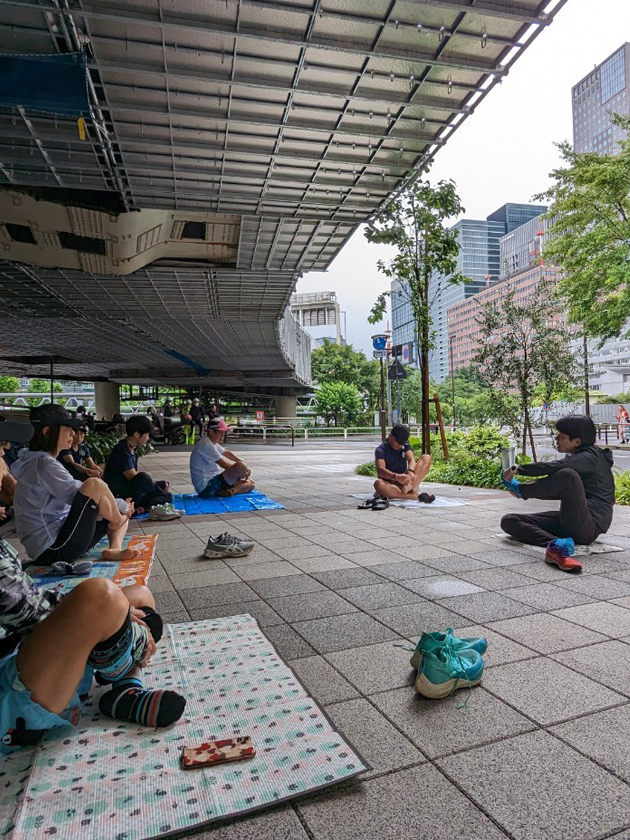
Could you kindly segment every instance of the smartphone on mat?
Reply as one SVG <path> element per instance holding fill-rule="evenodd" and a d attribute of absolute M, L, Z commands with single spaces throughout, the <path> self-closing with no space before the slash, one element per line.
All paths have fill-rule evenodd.
<path fill-rule="evenodd" d="M 201 767 L 213 766 L 224 763 L 252 759 L 256 754 L 250 735 L 205 742 L 195 746 L 183 746 L 181 758 L 181 765 L 183 769 L 193 769 Z"/>

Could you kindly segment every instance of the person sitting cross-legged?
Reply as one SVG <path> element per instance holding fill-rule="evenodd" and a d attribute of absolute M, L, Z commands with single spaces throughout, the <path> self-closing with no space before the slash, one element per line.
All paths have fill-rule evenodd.
<path fill-rule="evenodd" d="M 429 472 L 431 465 L 431 458 L 428 454 L 422 455 L 416 463 L 413 450 L 409 443 L 410 431 L 407 425 L 401 424 L 395 424 L 384 442 L 375 449 L 375 461 L 378 479 L 374 482 L 375 495 L 387 499 L 395 499 L 418 500 L 418 491 L 421 483 Z"/>
<path fill-rule="evenodd" d="M 576 543 L 588 545 L 608 530 L 612 522 L 615 499 L 615 484 L 612 470 L 613 460 L 611 449 L 597 447 L 595 425 L 590 417 L 577 415 L 560 418 L 556 424 L 556 443 L 558 451 L 567 455 L 563 459 L 513 466 L 503 472 L 501 481 L 511 494 L 520 499 L 556 500 L 560 502 L 559 510 L 527 515 L 508 514 L 501 519 L 501 529 L 521 543 L 546 547 L 545 561 L 567 572 L 580 573 L 583 565 L 574 557 Z M 515 475 L 542 477 L 531 483 L 520 483 Z"/>
<path fill-rule="evenodd" d="M 162 635 L 163 625 L 151 593 L 145 586 L 131 585 L 121 589 L 106 578 L 90 578 L 80 583 L 66 595 L 38 587 L 23 569 L 16 550 L 0 538 L 0 753 L 6 754 L 37 744 L 49 730 L 60 729 L 70 731 L 78 726 L 81 714 L 81 697 L 90 693 L 94 670 L 99 682 L 110 686 L 99 698 L 100 712 L 110 718 L 153 728 L 169 726 L 183 715 L 186 699 L 174 691 L 144 689 L 141 669 L 149 662 Z M 5 510 L 0 507 L 0 522 Z"/>
<path fill-rule="evenodd" d="M 66 468 L 73 478 L 83 481 L 88 477 L 102 478 L 102 469 L 93 461 L 89 447 L 85 442 L 86 426 L 82 426 L 74 431 L 74 436 L 72 444 L 70 448 L 59 453 L 58 459 Z"/>
<path fill-rule="evenodd" d="M 208 422 L 205 436 L 196 443 L 191 453 L 190 460 L 191 479 L 196 491 L 200 497 L 227 496 L 249 492 L 254 489 L 255 483 L 250 477 L 252 472 L 236 454 L 224 448 L 221 444 L 229 427 L 223 420 L 216 418 Z"/>
<path fill-rule="evenodd" d="M 126 437 L 120 440 L 113 448 L 106 462 L 103 479 L 113 493 L 123 498 L 131 498 L 136 507 L 150 512 L 151 518 L 164 519 L 176 519 L 180 514 L 172 505 L 173 497 L 167 481 L 154 481 L 148 473 L 138 470 L 138 457 L 137 448 L 147 444 L 153 431 L 153 424 L 146 416 L 134 415 L 125 422 Z"/>
<path fill-rule="evenodd" d="M 30 410 L 32 436 L 28 448 L 20 450 L 17 461 L 12 465 L 12 473 L 17 479 L 13 507 L 17 534 L 30 558 L 42 565 L 53 566 L 61 573 L 87 574 L 92 565 L 89 561 L 75 562 L 102 539 L 106 535 L 110 546 L 101 555 L 106 562 L 133 559 L 136 553 L 133 549 L 123 549 L 123 542 L 134 507 L 130 499 L 116 499 L 103 481 L 95 477 L 86 478 L 83 483 L 73 478 L 57 459 L 61 450 L 70 448 L 75 430 L 83 421 L 74 418 L 60 405 L 46 404 Z M 0 471 L 7 468 L 1 460 Z"/>

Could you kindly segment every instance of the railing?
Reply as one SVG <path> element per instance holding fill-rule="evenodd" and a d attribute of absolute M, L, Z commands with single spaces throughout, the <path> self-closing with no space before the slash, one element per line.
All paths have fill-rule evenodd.
<path fill-rule="evenodd" d="M 322 426 L 298 428 L 288 425 L 283 426 L 277 425 L 260 425 L 256 426 L 236 426 L 232 427 L 229 434 L 232 439 L 244 442 L 255 440 L 265 443 L 275 440 L 291 439 L 291 445 L 295 446 L 295 440 L 308 441 L 318 439 L 346 440 L 356 438 L 380 439 L 381 432 L 380 427 L 373 426 L 359 427 L 330 427 Z M 420 436 L 420 430 L 418 426 L 410 426 L 412 436 Z"/>
<path fill-rule="evenodd" d="M 270 439 L 274 439 L 291 438 L 291 447 L 295 447 L 295 429 L 291 426 L 275 426 L 235 426 L 230 428 L 229 437 L 236 440 L 243 441 L 251 440 L 258 437 L 264 444 Z"/>
<path fill-rule="evenodd" d="M 598 441 L 604 440 L 606 446 L 609 442 L 608 438 L 609 434 L 618 440 L 618 432 L 620 424 L 600 423 L 596 425 L 597 435 Z M 625 428 L 625 432 L 628 437 L 630 437 L 630 424 L 623 424 Z"/>

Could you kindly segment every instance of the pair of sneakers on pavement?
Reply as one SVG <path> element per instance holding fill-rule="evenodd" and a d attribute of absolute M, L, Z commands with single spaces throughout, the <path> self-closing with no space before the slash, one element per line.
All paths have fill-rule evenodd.
<path fill-rule="evenodd" d="M 487 640 L 481 637 L 458 638 L 454 634 L 452 628 L 447 628 L 446 633 L 436 632 L 423 633 L 411 657 L 410 664 L 417 672 L 415 683 L 416 692 L 427 698 L 434 699 L 445 698 L 461 688 L 471 688 L 481 683 L 484 667 L 482 655 L 487 650 Z"/>
<path fill-rule="evenodd" d="M 208 559 L 237 558 L 246 556 L 251 552 L 255 545 L 253 541 L 245 540 L 225 532 L 217 537 L 210 537 L 202 556 Z"/>
<path fill-rule="evenodd" d="M 149 511 L 149 520 L 166 521 L 180 518 L 186 511 L 178 509 L 171 503 L 152 506 Z"/>

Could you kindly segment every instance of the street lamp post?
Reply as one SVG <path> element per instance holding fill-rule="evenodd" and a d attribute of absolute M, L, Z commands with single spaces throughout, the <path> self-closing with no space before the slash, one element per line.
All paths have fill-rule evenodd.
<path fill-rule="evenodd" d="M 452 400 L 452 424 L 454 428 L 456 421 L 455 396 L 454 367 L 453 342 L 455 336 L 450 336 L 449 340 L 450 354 L 450 372 L 451 378 Z"/>

